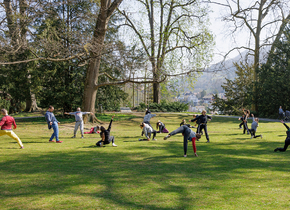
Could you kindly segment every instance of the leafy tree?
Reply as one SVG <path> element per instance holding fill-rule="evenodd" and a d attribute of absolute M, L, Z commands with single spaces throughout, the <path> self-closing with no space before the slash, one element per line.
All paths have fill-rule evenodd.
<path fill-rule="evenodd" d="M 236 70 L 235 72 L 237 76 L 236 76 L 234 80 L 232 80 L 226 79 L 226 83 L 222 86 L 225 92 L 226 99 L 219 99 L 216 93 L 214 96 L 214 101 L 216 101 L 212 104 L 214 110 L 219 110 L 225 113 L 234 114 L 239 114 L 242 108 L 248 108 L 251 106 L 253 98 L 252 92 L 252 88 L 254 84 L 253 77 L 253 75 L 254 67 L 246 64 L 241 63 L 239 64 L 235 63 Z"/>
<path fill-rule="evenodd" d="M 211 59 L 211 49 L 213 42 L 213 37 L 208 28 L 207 7 L 200 4 L 198 0 L 138 0 L 136 3 L 141 9 L 135 12 L 141 15 L 137 18 L 131 11 L 132 9 L 130 1 L 130 12 L 125 10 L 119 11 L 125 18 L 123 25 L 129 27 L 133 34 L 132 42 L 136 42 L 138 46 L 146 56 L 148 61 L 151 65 L 151 74 L 153 78 L 153 101 L 160 104 L 160 85 L 166 77 L 178 73 L 191 72 L 195 72 Z M 189 74 L 189 78 L 194 75 Z"/>
<path fill-rule="evenodd" d="M 279 106 L 282 106 L 285 112 L 285 109 L 289 110 L 290 108 L 289 88 L 290 74 L 290 29 L 288 25 L 284 30 L 279 41 L 276 42 L 272 52 L 269 56 L 267 64 L 262 65 L 258 72 L 258 76 L 259 82 L 257 83 L 258 91 L 258 103 L 259 113 L 263 116 L 272 117 L 276 117 L 278 110 Z"/>

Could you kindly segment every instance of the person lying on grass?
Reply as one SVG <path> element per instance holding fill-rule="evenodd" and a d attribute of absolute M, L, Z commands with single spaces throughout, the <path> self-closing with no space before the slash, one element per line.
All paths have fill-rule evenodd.
<path fill-rule="evenodd" d="M 165 140 L 169 138 L 174 135 L 179 134 L 177 133 L 182 133 L 183 137 L 184 157 L 187 157 L 187 150 L 188 140 L 192 132 L 195 133 L 186 125 L 184 125 L 180 127 L 168 134 L 164 139 Z M 196 152 L 196 147 L 195 140 L 201 138 L 201 135 L 197 133 L 190 139 L 192 140 L 192 144 L 195 156 L 198 157 L 197 153 Z"/>
<path fill-rule="evenodd" d="M 283 120 L 280 122 L 283 123 L 287 130 L 286 133 L 287 135 L 284 146 L 283 148 L 277 148 L 273 151 L 275 152 L 279 151 L 281 152 L 285 152 L 287 149 L 290 143 L 290 128 L 285 124 Z"/>
<path fill-rule="evenodd" d="M 24 148 L 22 143 L 20 139 L 12 130 L 12 123 L 15 130 L 17 127 L 17 126 L 13 117 L 9 116 L 7 110 L 2 108 L 1 113 L 3 116 L 0 123 L 1 130 L 0 131 L 0 136 L 7 135 L 17 141 L 17 142 L 20 147 L 20 149 L 22 149 Z"/>
<path fill-rule="evenodd" d="M 112 116 L 110 123 L 107 130 L 102 126 L 95 126 L 98 128 L 95 130 L 99 131 L 100 129 L 101 133 L 100 131 L 100 135 L 102 139 L 101 141 L 100 139 L 100 141 L 96 143 L 96 145 L 101 147 L 106 144 L 110 144 L 112 141 L 112 145 L 113 147 L 117 147 L 117 146 L 114 142 L 114 136 L 110 136 L 110 132 L 112 124 L 112 123 L 114 116 Z"/>
<path fill-rule="evenodd" d="M 153 132 L 153 136 L 152 140 L 158 140 L 156 139 L 155 139 L 157 131 L 156 131 L 151 127 L 147 124 L 143 122 L 140 124 L 140 128 L 144 131 L 141 133 L 144 133 L 146 138 L 147 139 L 139 139 L 139 141 L 150 141 L 151 132 L 152 134 Z"/>

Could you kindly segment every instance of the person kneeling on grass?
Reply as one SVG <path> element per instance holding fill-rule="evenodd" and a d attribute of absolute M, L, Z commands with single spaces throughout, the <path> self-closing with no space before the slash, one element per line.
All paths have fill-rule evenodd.
<path fill-rule="evenodd" d="M 182 133 L 183 137 L 184 135 L 183 141 L 184 153 L 184 157 L 187 157 L 187 150 L 188 140 L 190 136 L 192 131 L 187 125 L 183 125 L 170 133 L 165 137 L 164 138 L 165 141 L 167 139 L 174 135 L 179 134 L 177 133 Z M 197 157 L 198 156 L 196 152 L 196 148 L 195 141 L 196 139 L 200 139 L 201 135 L 197 133 L 196 133 L 194 137 L 192 137 L 192 144 L 195 156 Z"/>
<path fill-rule="evenodd" d="M 290 143 L 290 128 L 285 124 L 283 120 L 280 122 L 283 123 L 287 130 L 286 132 L 287 136 L 285 141 L 284 148 L 277 148 L 273 151 L 275 152 L 279 151 L 281 152 L 285 152 L 287 149 Z"/>
<path fill-rule="evenodd" d="M 114 116 L 112 116 L 110 123 L 107 130 L 102 126 L 100 127 L 101 126 L 96 126 L 97 130 L 96 128 L 97 132 L 98 130 L 102 131 L 100 133 L 100 135 L 102 139 L 101 141 L 100 139 L 100 141 L 96 143 L 96 145 L 101 147 L 102 146 L 106 144 L 110 144 L 112 141 L 112 145 L 113 147 L 117 147 L 117 146 L 114 142 L 114 136 L 110 136 L 110 132 L 112 123 Z"/>
<path fill-rule="evenodd" d="M 262 139 L 262 135 L 255 135 L 258 125 L 259 120 L 258 118 L 254 118 L 254 114 L 251 114 L 253 121 L 251 125 L 251 129 L 249 130 L 251 134 L 251 139 L 254 138 L 261 137 Z"/>
<path fill-rule="evenodd" d="M 165 124 L 163 123 L 159 120 L 158 121 L 156 124 L 156 129 L 160 128 L 158 129 L 160 130 L 156 132 L 158 133 L 169 133 L 169 131 L 165 128 Z"/>
<path fill-rule="evenodd" d="M 141 132 L 145 134 L 146 139 L 139 139 L 139 141 L 150 141 L 151 132 L 152 134 L 153 132 L 153 136 L 152 140 L 158 140 L 156 139 L 155 139 L 157 131 L 156 131 L 151 127 L 147 124 L 143 122 L 140 124 L 140 128 L 144 131 Z"/>
<path fill-rule="evenodd" d="M 20 149 L 22 149 L 24 148 L 22 143 L 18 136 L 12 131 L 12 123 L 15 130 L 17 127 L 14 118 L 8 115 L 8 113 L 6 109 L 2 109 L 1 112 L 1 113 L 3 116 L 0 123 L 1 130 L 0 131 L 0 136 L 5 135 L 7 135 L 17 141 L 17 142 L 20 147 Z"/>

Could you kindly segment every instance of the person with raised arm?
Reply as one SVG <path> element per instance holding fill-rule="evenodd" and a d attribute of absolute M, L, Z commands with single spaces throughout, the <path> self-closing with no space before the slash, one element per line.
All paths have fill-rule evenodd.
<path fill-rule="evenodd" d="M 1 128 L 0 132 L 0 136 L 7 135 L 17 141 L 18 144 L 20 148 L 21 149 L 25 148 L 24 147 L 21 140 L 20 139 L 13 131 L 12 128 L 12 124 L 14 129 L 18 128 L 13 117 L 9 116 L 7 110 L 2 108 L 1 113 L 3 116 L 0 122 L 0 126 Z"/>

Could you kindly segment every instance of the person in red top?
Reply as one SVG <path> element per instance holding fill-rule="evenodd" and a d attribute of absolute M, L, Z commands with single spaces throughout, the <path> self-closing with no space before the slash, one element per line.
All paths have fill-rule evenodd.
<path fill-rule="evenodd" d="M 14 118 L 8 115 L 8 113 L 6 109 L 2 109 L 1 112 L 1 113 L 3 116 L 0 122 L 1 129 L 0 132 L 0 136 L 7 135 L 11 137 L 12 138 L 17 141 L 17 142 L 20 147 L 20 149 L 22 149 L 24 148 L 22 143 L 18 136 L 12 131 L 12 124 L 15 130 L 17 127 Z"/>

